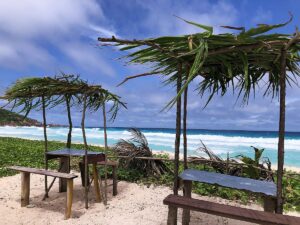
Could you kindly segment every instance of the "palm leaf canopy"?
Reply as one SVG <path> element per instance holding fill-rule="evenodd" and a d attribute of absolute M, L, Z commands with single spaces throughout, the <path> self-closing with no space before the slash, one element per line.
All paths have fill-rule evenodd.
<path fill-rule="evenodd" d="M 43 98 L 45 103 L 46 107 L 54 107 L 64 102 L 66 97 L 71 98 L 71 105 L 78 105 L 82 104 L 84 96 L 86 96 L 87 102 L 87 107 L 92 110 L 96 111 L 106 102 L 112 102 L 112 106 L 110 110 L 113 120 L 121 106 L 126 108 L 126 104 L 119 99 L 121 98 L 98 85 L 90 85 L 78 76 L 72 75 L 62 74 L 54 77 L 35 77 L 25 78 L 17 80 L 15 84 L 7 89 L 3 98 L 9 101 L 8 102 L 13 104 L 12 108 L 21 107 L 21 112 L 26 112 L 26 117 L 32 109 L 41 109 Z"/>
<path fill-rule="evenodd" d="M 300 47 L 298 30 L 295 34 L 265 33 L 275 29 L 286 25 L 292 20 L 292 16 L 289 21 L 285 23 L 273 25 L 269 25 L 261 24 L 254 28 L 247 30 L 243 27 L 235 28 L 237 27 L 223 26 L 228 29 L 240 30 L 239 34 L 233 33 L 213 34 L 213 29 L 214 28 L 184 20 L 189 24 L 205 30 L 204 32 L 179 36 L 166 36 L 141 40 L 128 40 L 118 39 L 114 37 L 110 38 L 97 38 L 104 45 L 109 45 L 118 46 L 121 51 L 131 50 L 125 57 L 129 63 L 140 64 L 150 64 L 152 70 L 144 74 L 162 74 L 165 78 L 166 83 L 174 83 L 177 79 L 178 62 L 183 66 L 182 77 L 186 81 L 177 97 L 181 95 L 188 84 L 198 76 L 203 77 L 197 85 L 198 92 L 202 95 L 206 92 L 210 93 L 208 101 L 219 91 L 223 95 L 227 92 L 228 87 L 232 85 L 234 89 L 238 89 L 239 95 L 242 94 L 246 102 L 252 89 L 255 92 L 255 88 L 260 80 L 264 80 L 266 84 L 265 94 L 271 94 L 273 98 L 278 92 L 279 88 L 280 66 L 280 57 L 282 49 L 288 45 L 286 70 L 291 72 L 286 77 L 288 84 L 296 82 L 296 77 L 300 75 L 299 62 L 299 53 Z M 169 104 L 170 107 L 175 103 L 176 97 Z M 135 79 L 138 75 L 130 77 Z M 267 75 L 267 79 L 262 79 Z"/>

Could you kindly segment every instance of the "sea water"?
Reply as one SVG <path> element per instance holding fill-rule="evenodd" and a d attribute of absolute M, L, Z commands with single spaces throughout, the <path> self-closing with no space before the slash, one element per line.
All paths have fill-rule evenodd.
<path fill-rule="evenodd" d="M 213 130 L 191 129 L 188 132 L 188 156 L 203 156 L 203 153 L 198 148 L 202 146 L 201 141 L 212 151 L 225 159 L 228 153 L 231 158 L 241 154 L 253 157 L 254 152 L 251 146 L 265 149 L 263 157 L 268 157 L 274 166 L 277 162 L 278 133 L 271 131 L 247 131 L 225 130 Z M 141 128 L 148 141 L 150 148 L 154 150 L 164 151 L 174 153 L 174 147 L 175 129 L 149 128 Z M 300 132 L 286 132 L 285 145 L 285 165 L 296 167 L 300 167 Z M 30 139 L 43 140 L 43 128 L 39 127 L 15 127 L 5 126 L 0 128 L 0 136 L 11 137 L 16 137 Z M 131 137 L 128 128 L 108 128 L 108 144 L 113 145 L 121 139 L 128 139 Z M 86 128 L 86 135 L 89 144 L 100 145 L 104 145 L 103 134 L 103 128 Z M 66 141 L 68 131 L 68 127 L 50 127 L 47 130 L 49 140 Z M 72 137 L 73 142 L 82 142 L 82 133 L 81 128 L 73 128 Z M 182 136 L 181 141 L 182 144 Z"/>

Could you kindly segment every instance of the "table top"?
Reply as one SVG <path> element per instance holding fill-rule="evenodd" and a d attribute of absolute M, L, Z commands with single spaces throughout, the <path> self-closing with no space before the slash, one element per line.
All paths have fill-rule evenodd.
<path fill-rule="evenodd" d="M 78 156 L 80 157 L 85 156 L 85 150 L 77 149 L 72 149 L 67 148 L 63 149 L 57 150 L 46 152 L 46 155 L 59 156 Z M 88 150 L 87 155 L 99 155 L 104 154 L 103 152 L 99 152 L 89 151 Z"/>
<path fill-rule="evenodd" d="M 234 176 L 223 174 L 212 172 L 203 171 L 191 169 L 187 169 L 180 174 L 180 178 L 183 180 L 195 181 L 210 184 L 218 185 L 224 187 L 247 191 L 255 193 L 258 193 L 269 196 L 276 196 L 276 190 L 277 190 L 275 182 L 257 180 L 248 178 Z"/>

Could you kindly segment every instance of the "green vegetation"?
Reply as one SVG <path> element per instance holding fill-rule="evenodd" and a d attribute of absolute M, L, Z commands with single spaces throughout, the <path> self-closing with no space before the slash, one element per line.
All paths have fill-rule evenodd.
<path fill-rule="evenodd" d="M 4 109 L 0 108 L 0 126 L 10 125 L 11 126 L 41 126 L 41 123 L 36 120 L 28 118 L 23 118 L 25 117 L 21 115 Z"/>
<path fill-rule="evenodd" d="M 5 168 L 11 165 L 19 165 L 32 167 L 43 168 L 44 164 L 44 141 L 37 141 L 14 138 L 0 137 L 0 177 L 14 175 L 15 171 L 11 171 Z M 225 198 L 225 199 L 236 200 L 240 201 L 245 204 L 251 201 L 260 201 L 253 195 L 240 191 L 233 190 L 205 184 L 195 183 L 193 192 L 203 195 Z M 169 173 L 166 173 L 158 177 L 151 176 L 147 176 L 138 170 L 120 167 L 118 171 L 118 178 L 121 180 L 146 184 L 147 186 L 154 185 L 166 185 L 171 187 L 173 184 L 173 174 Z M 300 174 L 295 176 L 295 179 L 285 177 L 284 180 L 286 202 L 285 206 L 285 210 L 295 210 L 300 211 Z M 49 150 L 53 150 L 65 147 L 65 143 L 50 141 L 49 144 Z M 202 170 L 206 170 L 215 171 L 209 166 L 191 164 L 189 168 L 194 168 Z M 58 165 L 57 161 L 53 160 L 48 166 L 52 169 L 57 169 Z M 72 160 L 72 168 L 78 171 L 78 157 L 76 160 Z M 104 149 L 100 147 L 90 146 L 90 150 L 100 151 L 104 151 Z M 173 162 L 166 161 L 165 163 L 168 168 L 174 168 Z M 71 147 L 82 149 L 84 146 L 80 144 L 75 144 Z M 156 155 L 160 158 L 167 157 L 166 155 Z M 179 172 L 183 171 L 183 165 L 180 165 Z M 109 169 L 108 175 L 110 178 L 111 172 Z M 102 170 L 100 174 L 104 174 L 104 170 Z M 110 156 L 113 152 L 109 152 Z"/>

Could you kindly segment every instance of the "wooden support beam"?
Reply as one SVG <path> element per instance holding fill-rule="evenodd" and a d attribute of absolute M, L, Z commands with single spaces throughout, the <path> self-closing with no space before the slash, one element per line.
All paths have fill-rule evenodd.
<path fill-rule="evenodd" d="M 101 199 L 100 190 L 98 177 L 99 177 L 97 168 L 97 164 L 95 162 L 93 165 L 93 171 L 94 185 L 96 198 L 96 202 L 101 202 Z"/>
<path fill-rule="evenodd" d="M 60 166 L 61 170 L 58 172 L 69 173 L 70 171 L 70 158 L 68 157 L 61 157 L 60 160 Z M 67 190 L 67 181 L 65 179 L 61 178 L 59 180 L 59 192 L 66 192 Z"/>
<path fill-rule="evenodd" d="M 30 188 L 30 173 L 28 172 L 21 172 L 21 207 L 24 207 L 28 205 L 29 204 Z"/>
<path fill-rule="evenodd" d="M 69 219 L 71 216 L 72 209 L 73 193 L 73 179 L 68 179 L 67 182 L 67 191 L 66 204 L 65 219 Z"/>
<path fill-rule="evenodd" d="M 183 185 L 184 185 L 183 189 L 183 193 L 184 197 L 191 198 L 192 188 L 192 181 L 185 180 L 184 182 L 183 180 Z M 190 219 L 190 210 L 188 209 L 183 209 L 182 220 L 182 225 L 189 225 Z"/>
<path fill-rule="evenodd" d="M 264 211 L 274 213 L 276 209 L 276 198 L 274 198 L 269 196 L 265 196 L 263 197 Z"/>
<path fill-rule="evenodd" d="M 168 216 L 167 225 L 177 225 L 177 207 L 169 206 Z"/>
<path fill-rule="evenodd" d="M 113 196 L 116 196 L 117 194 L 117 181 L 118 183 L 117 178 L 117 166 L 112 166 L 112 170 L 113 182 Z"/>

